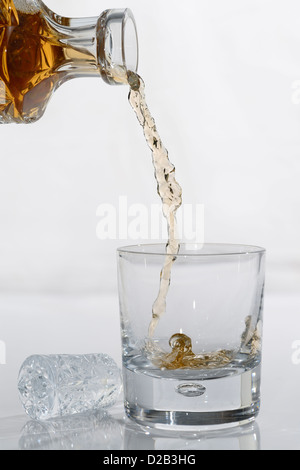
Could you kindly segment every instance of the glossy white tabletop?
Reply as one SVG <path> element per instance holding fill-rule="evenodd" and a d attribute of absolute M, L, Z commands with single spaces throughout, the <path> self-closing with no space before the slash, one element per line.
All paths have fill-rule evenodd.
<path fill-rule="evenodd" d="M 0 296 L 1 322 L 0 339 L 6 346 L 6 364 L 0 366 L 0 449 L 60 449 L 147 450 L 204 450 L 208 449 L 261 450 L 300 449 L 300 402 L 299 398 L 300 376 L 300 295 L 267 295 L 265 305 L 263 361 L 262 402 L 260 414 L 255 424 L 218 431 L 201 431 L 197 434 L 168 432 L 145 430 L 125 419 L 121 401 L 105 415 L 74 417 L 50 423 L 34 423 L 25 415 L 19 402 L 16 385 L 18 370 L 23 360 L 31 354 L 107 352 L 121 365 L 120 340 L 118 310 L 118 299 L 114 296 L 84 297 L 60 297 Z"/>

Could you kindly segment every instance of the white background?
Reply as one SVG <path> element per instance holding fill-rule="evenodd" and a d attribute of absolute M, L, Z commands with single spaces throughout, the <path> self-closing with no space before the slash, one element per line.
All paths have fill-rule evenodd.
<path fill-rule="evenodd" d="M 298 90 L 300 75 L 300 5 L 298 0 L 156 0 L 146 1 L 48 0 L 47 5 L 59 14 L 81 16 L 97 15 L 106 8 L 130 7 L 137 21 L 140 44 L 140 72 L 146 83 L 148 100 L 161 134 L 177 169 L 177 177 L 183 188 L 184 203 L 205 204 L 205 241 L 255 244 L 268 249 L 267 294 L 273 296 L 267 312 L 270 329 L 266 335 L 272 347 L 272 314 L 277 295 L 298 296 L 300 283 L 300 251 L 299 246 L 300 220 L 300 94 Z M 56 92 L 42 120 L 31 126 L 0 126 L 0 339 L 7 343 L 7 366 L 0 366 L 1 396 L 0 417 L 19 412 L 16 389 L 16 373 L 23 359 L 33 353 L 86 352 L 86 344 L 95 351 L 101 336 L 103 350 L 119 358 L 119 340 L 115 249 L 131 240 L 99 241 L 96 235 L 98 205 L 103 203 L 118 204 L 119 195 L 127 195 L 129 203 L 153 204 L 159 202 L 154 179 L 151 157 L 135 117 L 127 102 L 127 87 L 110 87 L 99 79 L 80 79 L 67 83 Z M 277 355 L 284 348 L 283 368 L 295 374 L 300 370 L 291 362 L 292 344 L 300 335 L 291 322 L 281 347 L 279 333 L 285 302 L 281 300 L 276 326 Z M 276 389 L 276 383 L 268 382 L 269 395 Z M 293 314 L 295 320 L 299 303 L 296 299 Z M 268 368 L 269 379 L 274 373 Z"/>
<path fill-rule="evenodd" d="M 203 203 L 205 207 L 205 241 L 257 244 L 268 249 L 268 290 L 298 291 L 300 278 L 299 222 L 300 202 L 300 104 L 296 104 L 300 96 L 293 89 L 300 77 L 300 6 L 298 1 L 260 0 L 192 0 L 110 1 L 48 0 L 49 7 L 62 14 L 81 16 L 96 15 L 106 8 L 129 6 L 136 17 L 140 43 L 140 72 L 146 83 L 149 103 L 166 146 L 177 169 L 177 178 L 182 185 L 185 203 Z M 117 205 L 120 194 L 127 196 L 129 203 L 159 203 L 153 173 L 151 157 L 135 117 L 127 102 L 127 87 L 110 87 L 100 79 L 78 79 L 64 85 L 55 94 L 42 120 L 31 126 L 1 126 L 0 175 L 0 290 L 15 292 L 96 292 L 116 289 L 115 272 L 115 248 L 128 241 L 102 242 L 96 238 L 97 208 L 102 202 Z"/>

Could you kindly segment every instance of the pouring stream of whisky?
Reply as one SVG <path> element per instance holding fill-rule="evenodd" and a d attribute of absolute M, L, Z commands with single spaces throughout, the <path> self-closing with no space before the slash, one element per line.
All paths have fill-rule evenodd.
<path fill-rule="evenodd" d="M 175 177 L 175 168 L 169 159 L 168 153 L 158 133 L 155 122 L 146 103 L 144 82 L 136 73 L 130 72 L 126 76 L 131 89 L 129 96 L 129 101 L 143 129 L 147 143 L 152 152 L 155 175 L 157 182 L 158 193 L 162 201 L 164 215 L 167 221 L 168 229 L 168 239 L 164 264 L 161 273 L 159 291 L 152 308 L 152 318 L 148 332 L 149 340 L 146 346 L 146 352 L 154 365 L 162 369 L 175 370 L 185 368 L 197 369 L 206 368 L 215 368 L 227 365 L 232 360 L 233 351 L 222 350 L 198 355 L 194 354 L 192 347 L 192 340 L 181 332 L 173 335 L 170 339 L 169 344 L 172 351 L 167 353 L 159 348 L 153 340 L 156 328 L 160 320 L 166 311 L 167 298 L 170 286 L 172 269 L 178 255 L 180 247 L 177 231 L 176 213 L 182 204 L 182 190 Z"/>
<path fill-rule="evenodd" d="M 155 330 L 161 317 L 166 313 L 166 301 L 171 280 L 171 271 L 180 247 L 177 230 L 176 213 L 182 204 L 182 189 L 175 177 L 175 166 L 170 162 L 167 149 L 165 148 L 157 130 L 156 125 L 147 105 L 145 97 L 145 86 L 143 81 L 136 73 L 128 72 L 128 82 L 131 88 L 129 97 L 129 101 L 143 129 L 147 143 L 152 153 L 158 192 L 162 201 L 163 213 L 167 221 L 168 229 L 168 240 L 164 265 L 161 272 L 159 293 L 153 305 L 152 312 L 152 320 L 149 327 L 149 337 L 153 338 Z"/>

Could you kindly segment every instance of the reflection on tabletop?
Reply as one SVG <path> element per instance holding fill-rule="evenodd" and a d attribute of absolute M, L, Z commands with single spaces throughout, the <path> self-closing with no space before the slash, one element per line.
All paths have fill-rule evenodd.
<path fill-rule="evenodd" d="M 23 428 L 19 441 L 19 449 L 24 450 L 183 450 L 187 451 L 194 450 L 260 450 L 260 438 L 259 425 L 255 423 L 219 430 L 214 430 L 195 432 L 184 431 L 160 430 L 141 427 L 121 416 L 115 417 L 104 411 L 99 411 L 44 421 L 28 421 Z"/>
<path fill-rule="evenodd" d="M 28 421 L 22 430 L 19 442 L 19 448 L 22 450 L 114 450 L 123 448 L 123 433 L 122 424 L 107 413 L 102 411 L 97 411 L 44 421 Z"/>

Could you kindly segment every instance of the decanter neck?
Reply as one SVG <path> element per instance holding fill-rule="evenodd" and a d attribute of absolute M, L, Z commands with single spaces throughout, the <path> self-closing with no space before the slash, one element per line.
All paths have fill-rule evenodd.
<path fill-rule="evenodd" d="M 61 65 L 57 71 L 64 73 L 66 79 L 81 77 L 101 76 L 105 82 L 114 85 L 127 83 L 127 72 L 130 71 L 136 72 L 138 67 L 138 40 L 136 26 L 134 17 L 129 9 L 119 9 L 107 10 L 102 13 L 100 17 L 82 18 L 65 18 L 57 15 L 47 9 L 47 20 L 58 34 L 60 44 L 63 46 L 66 60 Z"/>

